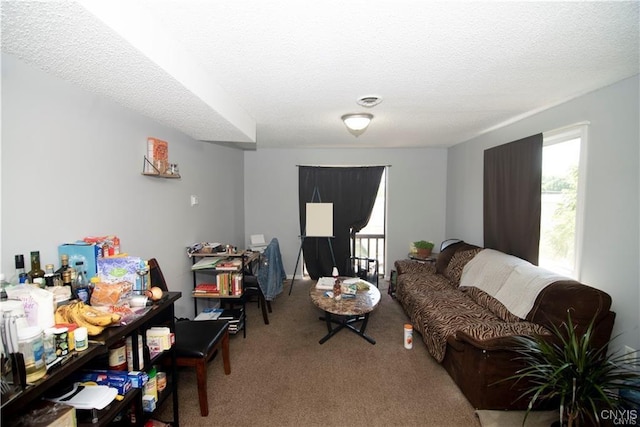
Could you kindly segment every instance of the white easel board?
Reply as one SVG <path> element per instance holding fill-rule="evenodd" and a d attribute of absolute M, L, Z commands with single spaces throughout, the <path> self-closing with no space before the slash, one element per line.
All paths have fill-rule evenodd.
<path fill-rule="evenodd" d="M 306 203 L 306 224 L 305 237 L 333 237 L 333 203 Z"/>

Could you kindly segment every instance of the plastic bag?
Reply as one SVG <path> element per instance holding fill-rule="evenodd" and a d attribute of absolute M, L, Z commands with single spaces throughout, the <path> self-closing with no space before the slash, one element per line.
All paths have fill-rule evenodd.
<path fill-rule="evenodd" d="M 93 306 L 116 306 L 124 304 L 130 298 L 132 290 L 132 286 L 130 282 L 122 281 L 124 282 L 108 283 L 100 282 L 96 283 L 91 295 L 90 304 Z"/>

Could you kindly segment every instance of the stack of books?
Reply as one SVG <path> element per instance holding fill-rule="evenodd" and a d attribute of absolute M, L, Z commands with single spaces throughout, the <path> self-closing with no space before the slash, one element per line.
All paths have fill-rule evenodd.
<path fill-rule="evenodd" d="M 238 332 L 242 328 L 244 320 L 244 314 L 242 308 L 238 309 L 225 309 L 217 319 L 220 320 L 227 320 L 229 323 L 229 333 L 234 334 Z"/>
<path fill-rule="evenodd" d="M 193 294 L 217 294 L 219 293 L 219 289 L 217 284 L 213 283 L 201 283 L 197 285 L 193 291 Z"/>
<path fill-rule="evenodd" d="M 323 290 L 332 290 L 335 282 L 335 278 L 331 277 L 320 277 L 317 282 L 316 285 L 316 289 Z"/>
<path fill-rule="evenodd" d="M 234 296 L 238 296 L 242 294 L 242 274 L 238 273 L 230 274 L 226 273 L 222 273 L 217 275 L 216 280 L 217 286 L 220 294 L 223 295 Z"/>
<path fill-rule="evenodd" d="M 218 263 L 223 261 L 224 259 L 225 258 L 211 257 L 205 257 L 200 260 L 194 264 L 192 265 L 191 269 L 194 270 L 210 269 L 215 268 Z"/>
<path fill-rule="evenodd" d="M 219 262 L 215 265 L 215 269 L 217 270 L 226 271 L 238 271 L 242 268 L 242 263 L 241 259 L 228 259 Z"/>
<path fill-rule="evenodd" d="M 204 320 L 216 320 L 221 316 L 224 311 L 222 308 L 206 308 L 199 314 L 193 319 L 197 321 Z"/>

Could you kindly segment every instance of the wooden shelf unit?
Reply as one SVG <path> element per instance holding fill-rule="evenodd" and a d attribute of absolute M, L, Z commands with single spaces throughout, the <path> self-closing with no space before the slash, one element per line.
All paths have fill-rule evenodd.
<path fill-rule="evenodd" d="M 174 302 L 181 297 L 181 292 L 167 292 L 160 301 L 148 307 L 147 312 L 126 325 L 106 328 L 102 334 L 90 338 L 89 349 L 80 352 L 73 350 L 71 360 L 52 371 L 10 399 L 2 402 L 1 411 L 3 424 L 18 417 L 28 407 L 47 392 L 55 387 L 59 387 L 70 377 L 79 370 L 90 366 L 108 355 L 109 347 L 126 337 L 132 336 L 132 348 L 138 348 L 137 338 L 139 334 L 145 342 L 145 332 L 149 327 L 160 325 L 169 326 L 171 331 L 175 331 L 175 319 Z M 143 426 L 154 414 L 142 412 L 142 396 L 141 389 L 131 389 L 121 401 L 115 400 L 105 408 L 97 412 L 98 423 L 85 423 L 79 415 L 78 426 L 84 425 L 96 427 L 109 425 L 115 416 L 135 402 L 136 412 L 136 425 Z M 161 359 L 168 358 L 170 369 L 168 373 L 168 385 L 164 392 L 163 401 L 171 395 L 173 399 L 173 415 L 172 426 L 179 426 L 178 395 L 178 372 L 176 366 L 176 356 L 173 347 L 155 357 L 151 362 L 158 363 Z M 138 363 L 138 351 L 133 351 L 134 366 Z"/>
<path fill-rule="evenodd" d="M 241 313 L 238 324 L 239 326 L 237 332 L 241 329 L 243 330 L 243 336 L 246 337 L 246 318 L 244 290 L 244 276 L 247 266 L 251 263 L 257 260 L 260 254 L 256 252 L 245 251 L 230 253 L 225 252 L 213 253 L 195 253 L 191 254 L 192 264 L 196 265 L 196 262 L 204 258 L 237 259 L 242 259 L 239 268 L 235 270 L 221 269 L 216 269 L 215 266 L 211 267 L 192 270 L 193 278 L 193 290 L 198 285 L 199 275 L 210 275 L 216 277 L 220 274 L 231 273 L 236 273 L 241 275 L 241 294 L 231 295 L 211 292 L 205 293 L 192 293 L 194 300 L 194 316 L 198 316 L 198 299 L 219 299 L 222 306 L 225 301 L 242 306 Z"/>

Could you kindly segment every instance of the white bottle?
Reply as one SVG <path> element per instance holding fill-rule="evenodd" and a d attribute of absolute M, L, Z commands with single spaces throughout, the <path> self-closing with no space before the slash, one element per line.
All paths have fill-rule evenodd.
<path fill-rule="evenodd" d="M 407 349 L 412 349 L 413 337 L 413 328 L 411 324 L 404 324 L 404 348 Z"/>

